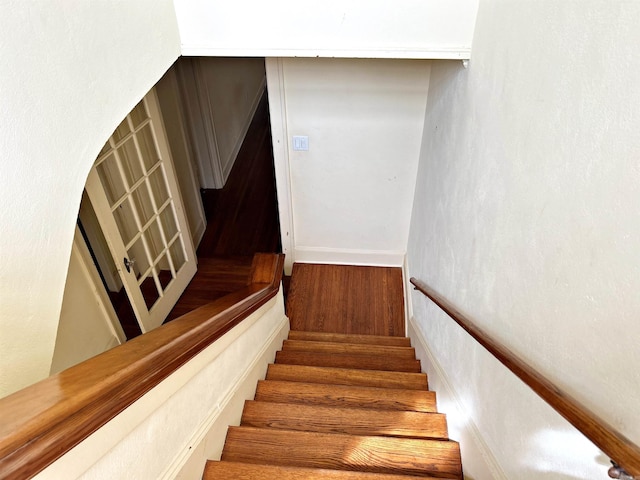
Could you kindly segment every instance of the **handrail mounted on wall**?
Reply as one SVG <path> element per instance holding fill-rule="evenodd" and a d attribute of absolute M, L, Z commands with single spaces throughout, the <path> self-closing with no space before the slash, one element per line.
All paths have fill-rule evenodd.
<path fill-rule="evenodd" d="M 640 448 L 598 416 L 559 388 L 502 344 L 498 342 L 457 309 L 452 303 L 421 281 L 413 277 L 409 280 L 415 288 L 430 299 L 496 358 L 534 391 L 562 416 L 612 459 L 613 466 L 609 470 L 609 477 L 629 480 L 640 477 Z"/>

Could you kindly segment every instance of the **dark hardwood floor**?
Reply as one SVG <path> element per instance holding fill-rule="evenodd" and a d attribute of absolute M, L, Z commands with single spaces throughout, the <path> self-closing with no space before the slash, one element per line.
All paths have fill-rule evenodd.
<path fill-rule="evenodd" d="M 225 186 L 219 190 L 203 190 L 202 195 L 207 221 L 207 228 L 197 251 L 198 271 L 165 321 L 170 321 L 198 307 L 246 286 L 253 256 L 257 252 L 281 252 L 280 237 L 267 96 L 266 92 L 257 109 L 244 141 Z"/>
<path fill-rule="evenodd" d="M 224 187 L 219 190 L 204 190 L 203 201 L 207 218 L 208 226 L 198 249 L 198 258 L 219 256 L 238 255 L 252 256 L 255 252 L 281 252 L 276 192 L 268 107 L 266 93 L 258 108 L 232 170 Z"/>
<path fill-rule="evenodd" d="M 402 272 L 400 268 L 305 264 L 295 263 L 293 269 L 289 294 L 287 301 L 287 310 L 292 330 L 297 330 L 334 333 L 397 336 L 405 336 L 403 287 Z"/>

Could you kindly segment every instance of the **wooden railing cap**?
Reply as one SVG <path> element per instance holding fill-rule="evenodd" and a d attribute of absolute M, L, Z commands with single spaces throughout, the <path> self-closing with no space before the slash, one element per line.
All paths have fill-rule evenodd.
<path fill-rule="evenodd" d="M 249 286 L 201 307 L 154 330 L 0 400 L 0 479 L 30 478 L 45 468 L 101 427 L 272 298 L 278 293 L 284 267 L 284 254 L 258 254 L 254 257 Z"/>

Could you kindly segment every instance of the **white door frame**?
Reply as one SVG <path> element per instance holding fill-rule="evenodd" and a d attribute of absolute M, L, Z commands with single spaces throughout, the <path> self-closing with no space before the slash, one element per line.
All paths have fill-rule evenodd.
<path fill-rule="evenodd" d="M 294 255 L 295 250 L 292 195 L 291 190 L 291 178 L 289 158 L 289 138 L 287 126 L 285 85 L 283 59 L 279 58 L 265 58 L 265 65 L 271 126 L 275 176 L 276 183 L 282 248 L 285 255 L 285 274 L 290 275 L 295 260 Z"/>

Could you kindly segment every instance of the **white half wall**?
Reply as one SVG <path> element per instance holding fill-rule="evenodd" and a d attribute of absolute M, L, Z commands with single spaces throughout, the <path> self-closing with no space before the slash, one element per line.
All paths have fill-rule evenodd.
<path fill-rule="evenodd" d="M 49 375 L 75 225 L 82 192 L 88 172 L 100 149 L 118 124 L 170 66 L 180 53 L 180 41 L 172 0 L 137 0 L 126 2 L 27 2 L 2 0 L 0 10 L 0 48 L 2 111 L 0 118 L 0 205 L 0 226 L 0 349 L 2 356 L 0 371 L 0 397 Z"/>
<path fill-rule="evenodd" d="M 401 266 L 406 247 L 429 81 L 430 65 L 428 61 L 413 60 L 317 59 L 280 59 L 278 72 L 281 98 L 278 106 L 286 124 L 282 130 L 274 119 L 274 151 L 279 195 L 286 189 L 290 190 L 293 231 L 293 261 Z M 309 136 L 309 151 L 294 151 L 291 144 L 293 135 Z M 278 87 L 277 82 L 268 78 L 270 90 Z M 287 243 L 287 228 L 283 228 L 283 245 Z M 267 68 L 269 77 L 274 70 Z"/>
<path fill-rule="evenodd" d="M 640 59 L 636 53 L 640 4 L 618 1 L 561 2 L 528 0 L 517 2 L 481 0 L 475 34 L 473 57 L 465 70 L 459 62 L 433 62 L 424 133 L 408 247 L 408 273 L 423 280 L 533 366 L 640 445 L 640 383 L 637 315 L 640 310 L 640 211 L 635 206 L 640 195 L 640 109 Z M 480 347 L 471 345 L 459 328 L 413 291 L 412 297 L 415 322 L 463 405 L 508 478 L 529 479 L 558 478 L 606 478 L 607 459 L 583 441 L 583 437 L 508 376 Z"/>
<path fill-rule="evenodd" d="M 175 0 L 184 55 L 223 56 L 302 57 L 399 58 L 469 58 L 478 0 L 397 0 L 393 2 L 382 0 L 328 0 L 321 2 L 282 0 L 267 2 L 242 0 L 231 2 L 219 0 Z"/>

